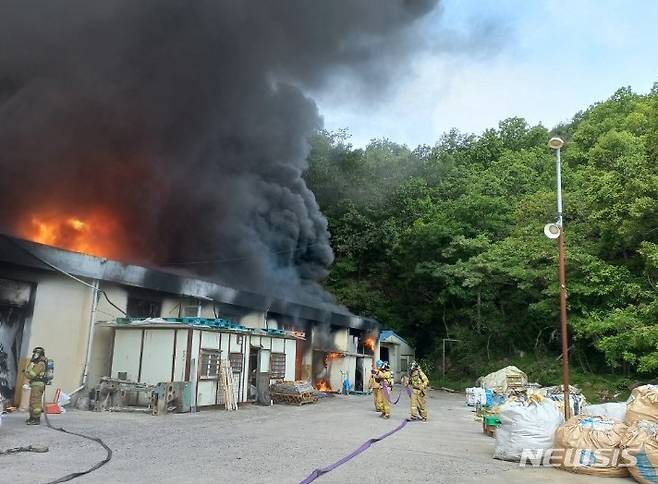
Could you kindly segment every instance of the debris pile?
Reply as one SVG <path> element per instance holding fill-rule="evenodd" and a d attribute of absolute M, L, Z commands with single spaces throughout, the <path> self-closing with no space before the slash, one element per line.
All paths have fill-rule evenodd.
<path fill-rule="evenodd" d="M 514 366 L 509 366 L 502 369 L 479 378 L 479 383 L 482 388 L 490 389 L 498 393 L 505 393 L 508 389 L 512 389 L 522 387 L 528 383 L 528 379 L 526 374 L 518 368 Z"/>
<path fill-rule="evenodd" d="M 581 414 L 583 409 L 586 404 L 586 399 L 579 388 L 569 385 L 569 393 L 570 415 L 577 415 Z M 562 385 L 556 385 L 558 386 L 545 387 L 537 390 L 543 395 L 556 402 L 562 413 L 564 413 L 564 390 Z"/>
<path fill-rule="evenodd" d="M 477 416 L 481 419 L 484 433 L 496 439 L 493 457 L 497 459 L 516 461 L 528 459 L 527 450 L 532 449 L 534 461 L 571 472 L 603 477 L 624 477 L 629 475 L 642 484 L 655 483 L 658 475 L 658 385 L 643 385 L 634 389 L 627 402 L 612 402 L 590 406 L 579 388 L 570 385 L 569 401 L 572 417 L 564 422 L 564 395 L 562 386 L 542 387 L 538 384 L 528 383 L 526 374 L 515 367 L 507 367 L 479 379 L 480 387 L 466 388 L 466 404 L 475 407 Z"/>

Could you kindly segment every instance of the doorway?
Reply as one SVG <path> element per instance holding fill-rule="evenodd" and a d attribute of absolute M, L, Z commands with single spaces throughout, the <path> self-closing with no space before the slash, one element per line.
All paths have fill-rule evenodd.
<path fill-rule="evenodd" d="M 248 400 L 252 402 L 256 400 L 257 396 L 257 379 L 259 356 L 260 349 L 252 346 L 250 350 L 248 366 L 249 377 L 248 380 L 249 387 L 248 388 Z"/>
<path fill-rule="evenodd" d="M 380 346 L 380 360 L 389 362 L 390 365 L 389 356 L 389 348 L 384 346 Z"/>
<path fill-rule="evenodd" d="M 31 314 L 32 302 L 32 284 L 18 281 L 0 278 L 0 397 L 15 403 L 16 389 L 19 378 L 21 362 L 20 358 L 25 322 Z"/>
<path fill-rule="evenodd" d="M 364 361 L 364 357 L 357 357 L 356 362 L 355 380 L 354 385 L 354 390 L 360 392 L 364 391 L 363 387 L 364 379 L 364 367 L 363 369 Z"/>

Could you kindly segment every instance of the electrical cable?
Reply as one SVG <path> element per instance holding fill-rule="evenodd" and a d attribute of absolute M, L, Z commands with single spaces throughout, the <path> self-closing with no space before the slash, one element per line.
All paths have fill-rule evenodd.
<path fill-rule="evenodd" d="M 0 234 L 17 247 L 27 254 L 46 265 L 68 277 L 98 292 L 103 295 L 107 302 L 125 316 L 128 314 L 125 311 L 111 301 L 104 290 L 97 288 L 83 280 L 58 267 L 24 247 L 12 238 L 4 234 Z"/>

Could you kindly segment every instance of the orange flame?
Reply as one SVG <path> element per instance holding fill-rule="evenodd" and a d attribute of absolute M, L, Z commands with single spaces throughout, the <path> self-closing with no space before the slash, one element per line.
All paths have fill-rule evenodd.
<path fill-rule="evenodd" d="M 374 336 L 370 336 L 366 338 L 363 341 L 364 348 L 368 349 L 369 351 L 374 353 L 375 349 L 375 344 L 376 342 Z"/>
<path fill-rule="evenodd" d="M 117 224 L 114 218 L 103 212 L 96 212 L 84 215 L 56 213 L 37 213 L 24 220 L 18 228 L 18 235 L 36 242 L 69 250 L 98 256 L 111 257 L 118 255 L 117 238 Z"/>
<path fill-rule="evenodd" d="M 316 386 L 317 390 L 325 392 L 329 392 L 333 391 L 330 385 L 326 380 L 322 379 L 316 383 Z"/>

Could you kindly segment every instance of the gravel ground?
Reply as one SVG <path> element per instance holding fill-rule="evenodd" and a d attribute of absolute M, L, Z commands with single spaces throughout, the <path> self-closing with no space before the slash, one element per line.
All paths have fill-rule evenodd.
<path fill-rule="evenodd" d="M 272 407 L 243 406 L 239 411 L 208 410 L 192 414 L 180 414 L 161 417 L 132 414 L 73 411 L 50 418 L 53 425 L 102 438 L 114 451 L 112 461 L 94 473 L 79 478 L 74 482 L 115 483 L 155 482 L 162 483 L 297 483 L 318 467 L 325 467 L 349 453 L 368 439 L 379 436 L 396 427 L 407 414 L 409 401 L 403 397 L 399 405 L 395 406 L 391 420 L 380 419 L 373 409 L 370 396 L 337 396 L 303 407 L 277 405 Z M 413 422 L 332 472 L 319 478 L 316 483 L 358 483 L 483 482 L 492 483 L 595 482 L 598 478 L 576 475 L 550 468 L 519 468 L 517 464 L 491 459 L 495 440 L 485 436 L 470 409 L 463 404 L 463 396 L 432 391 L 429 400 L 430 422 Z M 0 456 L 0 483 L 45 483 L 70 473 L 87 469 L 105 456 L 98 444 L 46 428 L 23 425 L 25 415 L 14 413 L 5 417 L 0 428 L 0 449 L 26 445 L 48 445 L 51 451 L 44 454 L 26 453 Z M 626 479 L 605 479 L 605 483 L 632 482 Z"/>

